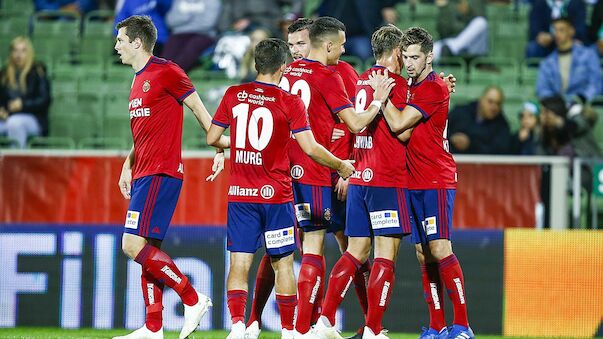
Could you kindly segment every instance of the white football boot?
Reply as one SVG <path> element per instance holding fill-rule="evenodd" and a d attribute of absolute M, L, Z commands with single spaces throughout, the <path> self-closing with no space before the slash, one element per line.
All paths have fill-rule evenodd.
<path fill-rule="evenodd" d="M 363 339 L 388 339 L 390 338 L 386 335 L 387 331 L 388 330 L 383 329 L 380 333 L 376 334 L 374 334 L 372 330 L 367 326 L 364 327 Z"/>
<path fill-rule="evenodd" d="M 320 339 L 344 339 L 335 328 L 331 325 L 329 320 L 324 316 L 320 316 L 314 328 L 316 333 Z"/>
<path fill-rule="evenodd" d="M 184 323 L 178 339 L 183 339 L 187 337 L 196 330 L 202 318 L 213 305 L 211 299 L 207 296 L 201 293 L 197 292 L 198 296 L 198 301 L 196 305 L 190 306 L 184 305 Z"/>
<path fill-rule="evenodd" d="M 294 339 L 295 337 L 295 331 L 293 330 L 288 330 L 283 328 L 281 332 L 281 339 Z"/>
<path fill-rule="evenodd" d="M 163 333 L 163 327 L 160 328 L 157 332 L 153 332 L 147 328 L 145 323 L 142 328 L 140 328 L 127 335 L 123 336 L 112 337 L 114 338 L 112 339 L 162 339 L 164 338 Z"/>
<path fill-rule="evenodd" d="M 242 321 L 238 321 L 238 322 L 232 325 L 231 330 L 229 334 L 226 338 L 227 339 L 245 339 L 246 331 L 245 325 Z"/>
<path fill-rule="evenodd" d="M 250 326 L 245 329 L 245 339 L 258 339 L 261 332 L 258 321 L 254 321 Z"/>

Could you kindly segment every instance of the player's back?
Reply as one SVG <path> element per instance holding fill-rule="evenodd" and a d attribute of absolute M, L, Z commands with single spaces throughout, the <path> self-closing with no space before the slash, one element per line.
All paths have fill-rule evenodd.
<path fill-rule="evenodd" d="M 329 67 L 338 72 L 342 79 L 344 84 L 346 93 L 350 101 L 354 104 L 356 93 L 356 86 L 359 76 L 354 68 L 349 63 L 340 60 L 336 65 Z M 333 142 L 330 151 L 336 156 L 343 159 L 347 159 L 352 154 L 353 134 L 348 129 L 346 124 L 339 119 L 334 127 L 345 132 L 344 136 L 334 141 Z"/>
<path fill-rule="evenodd" d="M 307 109 L 311 128 L 317 142 L 326 148 L 331 150 L 331 134 L 337 118 L 336 114 L 341 110 L 352 106 L 346 93 L 344 85 L 340 75 L 335 71 L 316 61 L 305 59 L 300 59 L 287 66 L 283 79 L 280 86 L 293 94 L 300 96 Z M 330 186 L 330 170 L 326 167 L 319 165 L 306 155 L 297 144 L 292 144 L 290 153 L 292 164 L 292 173 L 293 179 L 305 184 L 321 186 Z"/>
<path fill-rule="evenodd" d="M 135 156 L 134 179 L 144 176 L 155 174 L 165 174 L 182 179 L 181 148 L 183 116 L 183 100 L 195 90 L 192 84 L 182 69 L 173 62 L 152 56 L 142 70 L 136 73 L 132 86 L 129 99 L 129 112 L 133 137 Z"/>
<path fill-rule="evenodd" d="M 229 190 L 229 201 L 238 202 L 269 203 L 278 204 L 292 201 L 291 179 L 289 175 L 289 160 L 287 152 L 291 132 L 297 132 L 309 128 L 304 106 L 299 98 L 284 91 L 275 85 L 255 81 L 250 83 L 230 87 L 225 94 L 213 120 L 215 124 L 225 127 L 230 126 L 231 152 L 231 184 Z"/>
<path fill-rule="evenodd" d="M 445 82 L 432 71 L 427 78 L 418 83 L 410 85 L 408 104 L 418 109 L 423 115 L 422 120 L 415 126 L 408 144 L 407 155 L 407 165 L 409 172 L 409 189 L 435 189 L 439 188 L 454 189 L 457 181 L 456 170 L 456 165 L 452 156 L 449 151 L 449 146 L 447 138 L 447 134 L 449 103 L 449 92 Z"/>
<path fill-rule="evenodd" d="M 407 184 L 406 157 L 406 147 L 390 129 L 383 115 L 379 114 L 367 127 L 355 135 L 354 150 L 354 158 L 357 171 L 349 181 L 353 184 L 367 186 L 390 187 L 397 187 L 404 188 Z M 385 68 L 381 66 L 374 66 L 361 74 L 357 83 L 355 107 L 356 111 L 365 111 L 373 100 L 374 91 L 368 82 L 370 74 L 375 71 L 382 72 Z M 401 110 L 405 107 L 408 86 L 405 78 L 390 72 L 389 77 L 395 79 L 395 85 L 390 95 L 389 99 L 395 107 Z"/>

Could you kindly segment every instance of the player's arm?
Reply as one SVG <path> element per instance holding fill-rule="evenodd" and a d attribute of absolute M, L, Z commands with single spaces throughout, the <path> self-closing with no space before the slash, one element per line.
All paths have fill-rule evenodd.
<path fill-rule="evenodd" d="M 371 103 L 366 111 L 362 112 L 357 112 L 352 108 L 348 108 L 341 110 L 338 114 L 352 133 L 357 133 L 368 125 L 375 117 L 379 112 L 382 106 L 382 103 L 386 101 L 391 91 L 395 84 L 394 79 L 387 76 L 388 72 L 387 70 L 382 74 L 376 74 L 369 80 L 374 88 L 375 90 L 374 95 L 374 99 Z"/>
<path fill-rule="evenodd" d="M 298 143 L 303 151 L 316 162 L 324 166 L 326 166 L 337 171 L 340 176 L 345 179 L 352 175 L 355 170 L 350 160 L 342 160 L 336 157 L 330 152 L 316 141 L 313 134 L 310 130 L 306 130 L 295 133 L 295 139 Z"/>
<path fill-rule="evenodd" d="M 225 148 L 230 148 L 230 138 L 223 135 L 226 127 L 219 126 L 215 124 L 211 124 L 206 136 L 206 140 L 208 145 L 216 147 Z M 226 142 L 223 142 L 223 138 L 227 140 Z"/>
<path fill-rule="evenodd" d="M 193 113 L 202 128 L 203 128 L 207 134 L 212 126 L 211 120 L 212 118 L 204 105 L 197 92 L 195 91 L 189 95 L 185 98 L 184 103 Z M 223 136 L 214 144 L 212 146 L 222 149 L 229 147 L 229 137 Z"/>
<path fill-rule="evenodd" d="M 415 128 L 411 128 L 404 131 L 404 132 L 397 135 L 398 140 L 405 142 L 409 141 L 410 138 L 413 130 Z"/>
<path fill-rule="evenodd" d="M 127 156 L 123 164 L 118 183 L 120 190 L 125 199 L 130 199 L 131 184 L 132 178 L 132 168 L 134 165 L 135 158 L 134 157 L 134 146 L 133 146 Z"/>
<path fill-rule="evenodd" d="M 388 102 L 386 106 L 383 110 L 383 114 L 392 132 L 396 134 L 400 134 L 413 127 L 421 120 L 423 116 L 421 112 L 414 107 L 410 105 L 406 105 L 404 109 L 400 110 L 394 106 L 391 102 Z"/>

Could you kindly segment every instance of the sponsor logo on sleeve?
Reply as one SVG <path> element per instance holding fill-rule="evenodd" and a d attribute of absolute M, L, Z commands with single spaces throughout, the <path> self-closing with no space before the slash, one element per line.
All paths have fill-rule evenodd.
<path fill-rule="evenodd" d="M 374 230 L 378 229 L 389 228 L 400 227 L 398 212 L 394 210 L 384 210 L 380 211 L 370 212 L 371 225 Z"/>
<path fill-rule="evenodd" d="M 294 244 L 295 242 L 295 234 L 294 227 L 292 226 L 286 228 L 272 231 L 268 231 L 264 233 L 265 239 L 266 248 L 270 249 L 273 248 L 278 248 Z"/>
<path fill-rule="evenodd" d="M 436 218 L 437 217 L 433 216 L 431 217 L 427 217 L 423 222 L 422 220 L 422 225 L 427 236 L 428 235 L 432 235 L 437 233 L 437 223 Z"/>
<path fill-rule="evenodd" d="M 296 218 L 298 222 L 309 220 L 311 220 L 311 213 L 310 204 L 308 203 L 302 203 L 298 204 L 295 204 L 295 210 Z"/>
<path fill-rule="evenodd" d="M 138 225 L 140 212 L 128 210 L 125 224 L 125 228 L 136 229 L 138 228 Z"/>

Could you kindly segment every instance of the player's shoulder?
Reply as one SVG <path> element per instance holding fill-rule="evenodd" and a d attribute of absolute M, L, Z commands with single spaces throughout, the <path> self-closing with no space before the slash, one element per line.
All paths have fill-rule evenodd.
<path fill-rule="evenodd" d="M 158 57 L 153 56 L 151 60 L 150 59 L 150 63 L 162 71 L 169 72 L 175 72 L 183 74 L 185 74 L 185 73 L 179 65 L 174 62 L 170 60 Z"/>
<path fill-rule="evenodd" d="M 336 69 L 336 70 L 341 73 L 345 73 L 358 74 L 353 66 L 347 62 L 341 60 L 337 62 Z"/>
<path fill-rule="evenodd" d="M 413 86 L 418 90 L 424 91 L 434 95 L 443 96 L 448 96 L 448 90 L 446 84 L 443 79 L 441 79 L 433 70 L 423 81 Z"/>

